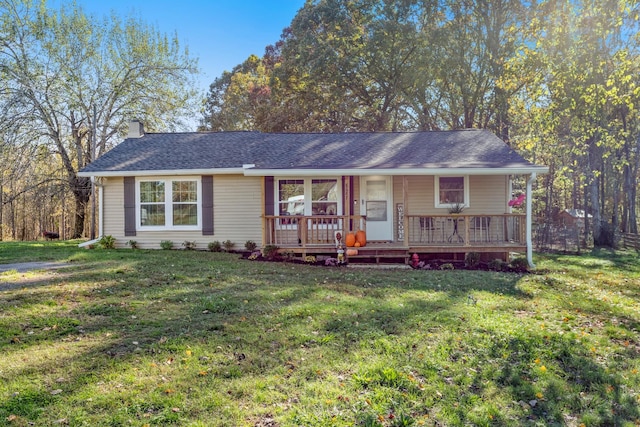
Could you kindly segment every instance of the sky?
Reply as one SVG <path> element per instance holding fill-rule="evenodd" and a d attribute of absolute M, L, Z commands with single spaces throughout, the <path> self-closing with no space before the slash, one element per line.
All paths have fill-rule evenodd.
<path fill-rule="evenodd" d="M 76 0 L 86 13 L 100 17 L 107 16 L 113 11 L 122 16 L 134 16 L 139 17 L 148 24 L 156 26 L 160 32 L 170 34 L 177 32 L 180 42 L 187 45 L 191 56 L 197 58 L 201 72 L 199 79 L 199 88 L 205 93 L 214 79 L 242 62 L 251 54 L 263 56 L 265 47 L 278 41 L 283 29 L 290 25 L 297 12 L 304 4 L 304 0 Z M 60 4 L 60 0 L 49 0 L 49 6 L 55 8 Z"/>

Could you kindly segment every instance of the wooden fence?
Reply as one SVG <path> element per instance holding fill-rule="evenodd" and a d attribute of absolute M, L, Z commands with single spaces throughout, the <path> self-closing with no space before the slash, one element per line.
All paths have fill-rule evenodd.
<path fill-rule="evenodd" d="M 621 238 L 622 246 L 626 248 L 633 248 L 637 250 L 640 250 L 640 235 L 638 234 L 622 233 Z"/>

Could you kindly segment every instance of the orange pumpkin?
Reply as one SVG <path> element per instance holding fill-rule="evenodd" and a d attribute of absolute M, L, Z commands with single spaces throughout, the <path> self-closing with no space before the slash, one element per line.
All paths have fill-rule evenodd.
<path fill-rule="evenodd" d="M 345 238 L 345 243 L 347 247 L 353 247 L 356 242 L 356 236 L 352 233 L 348 233 Z"/>
<path fill-rule="evenodd" d="M 348 257 L 349 256 L 354 256 L 358 255 L 358 250 L 356 249 L 347 249 L 346 253 Z"/>
<path fill-rule="evenodd" d="M 366 235 L 365 231 L 361 230 L 358 230 L 356 233 L 355 240 L 356 238 L 356 242 L 360 243 L 360 246 L 363 247 L 366 245 Z"/>
<path fill-rule="evenodd" d="M 361 247 L 361 246 L 360 242 L 356 241 L 354 245 L 354 247 Z"/>

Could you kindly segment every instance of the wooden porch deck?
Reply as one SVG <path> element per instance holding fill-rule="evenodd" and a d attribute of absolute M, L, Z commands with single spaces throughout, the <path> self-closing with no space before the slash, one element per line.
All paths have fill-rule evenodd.
<path fill-rule="evenodd" d="M 466 253 L 477 252 L 486 259 L 500 258 L 507 260 L 510 252 L 526 252 L 525 227 L 525 216 L 521 214 L 505 214 L 501 215 L 406 215 L 401 223 L 396 224 L 394 228 L 394 240 L 384 241 L 368 241 L 365 247 L 351 248 L 358 251 L 357 255 L 346 255 L 347 262 L 407 262 L 415 252 L 423 259 L 440 259 L 463 260 Z M 287 252 L 305 257 L 309 255 L 337 257 L 335 234 L 339 232 L 342 236 L 360 229 L 366 231 L 366 218 L 358 216 L 271 216 L 265 218 L 266 244 L 277 246 L 280 252 Z"/>

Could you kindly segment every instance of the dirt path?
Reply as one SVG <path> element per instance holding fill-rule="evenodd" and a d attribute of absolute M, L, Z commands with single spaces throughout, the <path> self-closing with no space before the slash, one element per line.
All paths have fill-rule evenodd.
<path fill-rule="evenodd" d="M 0 264 L 0 274 L 8 271 L 16 271 L 19 273 L 26 273 L 34 271 L 40 271 L 41 274 L 25 276 L 23 275 L 17 278 L 12 278 L 11 281 L 4 281 L 1 275 L 0 276 L 0 291 L 4 291 L 31 286 L 35 286 L 47 282 L 49 278 L 56 274 L 55 270 L 69 266 L 70 264 L 59 262 L 48 262 L 29 262 L 5 264 Z"/>
<path fill-rule="evenodd" d="M 24 262 L 22 263 L 0 264 L 0 273 L 7 271 L 14 270 L 20 273 L 28 272 L 35 270 L 51 270 L 65 267 L 70 265 L 70 264 L 58 262 Z"/>

